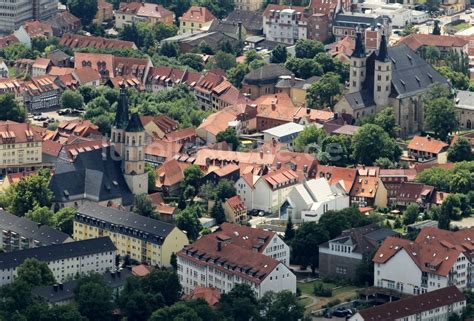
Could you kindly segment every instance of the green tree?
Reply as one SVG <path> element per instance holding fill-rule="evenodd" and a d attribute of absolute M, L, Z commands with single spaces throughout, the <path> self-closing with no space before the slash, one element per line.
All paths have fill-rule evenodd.
<path fill-rule="evenodd" d="M 214 56 L 212 60 L 213 64 L 215 68 L 219 68 L 224 70 L 228 70 L 236 66 L 236 59 L 234 55 L 230 53 L 227 53 L 223 51 L 218 51 Z"/>
<path fill-rule="evenodd" d="M 197 49 L 199 53 L 210 55 L 212 55 L 214 54 L 214 50 L 212 48 L 206 41 L 202 41 L 199 45 Z"/>
<path fill-rule="evenodd" d="M 250 71 L 248 66 L 249 65 L 240 63 L 238 64 L 227 71 L 227 75 L 229 80 L 235 87 L 240 88 L 242 87 L 242 83 L 244 78 L 246 74 Z"/>
<path fill-rule="evenodd" d="M 134 200 L 133 209 L 135 213 L 146 217 L 152 217 L 156 214 L 155 211 L 155 206 L 152 201 L 148 195 L 148 194 L 143 193 L 145 194 L 134 195 Z"/>
<path fill-rule="evenodd" d="M 20 264 L 17 270 L 17 280 L 22 281 L 32 287 L 39 286 L 45 286 L 53 284 L 55 281 L 53 274 L 46 263 L 38 261 L 36 258 L 28 258 Z"/>
<path fill-rule="evenodd" d="M 285 67 L 293 73 L 294 73 L 296 77 L 301 77 L 299 78 L 307 79 L 313 76 L 321 76 L 323 73 L 323 69 L 321 65 L 317 63 L 314 59 L 306 58 L 302 58 L 290 57 L 285 63 Z"/>
<path fill-rule="evenodd" d="M 367 287 L 373 285 L 374 273 L 374 264 L 372 260 L 374 256 L 376 251 L 372 251 L 374 252 L 364 255 L 360 263 L 357 265 L 355 273 L 355 281 L 359 286 L 363 286 Z"/>
<path fill-rule="evenodd" d="M 31 210 L 26 213 L 25 217 L 41 225 L 45 225 L 52 226 L 54 225 L 54 214 L 51 209 L 45 206 L 41 207 L 37 205 L 35 205 L 35 207 Z"/>
<path fill-rule="evenodd" d="M 199 233 L 202 227 L 197 215 L 196 210 L 196 205 L 188 205 L 185 209 L 181 210 L 176 216 L 176 224 L 178 228 L 186 232 L 187 235 L 191 242 L 199 237 Z"/>
<path fill-rule="evenodd" d="M 374 120 L 374 124 L 375 124 L 379 126 L 392 137 L 396 137 L 399 130 L 399 128 L 397 124 L 395 114 L 392 108 L 389 107 L 384 109 L 375 116 Z"/>
<path fill-rule="evenodd" d="M 380 167 L 382 169 L 393 169 L 397 168 L 396 163 L 385 157 L 381 157 L 381 158 L 376 159 L 374 163 L 374 166 Z"/>
<path fill-rule="evenodd" d="M 172 252 L 170 259 L 170 264 L 173 268 L 175 272 L 177 269 L 177 256 L 175 252 Z"/>
<path fill-rule="evenodd" d="M 310 151 L 316 149 L 318 149 L 320 145 L 321 147 L 323 142 L 326 137 L 326 132 L 321 128 L 319 128 L 315 125 L 309 125 L 304 128 L 297 136 L 294 141 L 295 149 L 298 151 Z"/>
<path fill-rule="evenodd" d="M 451 220 L 450 215 L 451 214 L 447 211 L 448 209 L 446 205 L 443 209 L 443 206 L 441 206 L 441 209 L 439 213 L 438 222 L 438 228 L 440 229 L 449 230 Z"/>
<path fill-rule="evenodd" d="M 284 239 L 286 243 L 291 242 L 295 235 L 295 232 L 291 217 L 289 215 L 285 230 Z"/>
<path fill-rule="evenodd" d="M 222 19 L 229 15 L 228 14 L 234 10 L 234 1 L 230 0 L 201 0 L 197 1 L 198 6 L 199 5 L 208 8 L 217 18 Z"/>
<path fill-rule="evenodd" d="M 281 321 L 296 321 L 303 320 L 305 309 L 304 311 L 304 306 L 299 303 L 296 295 L 288 291 L 284 291 L 277 293 L 269 292 L 265 293 L 261 300 L 259 301 L 260 309 L 260 315 L 265 315 L 264 320 Z"/>
<path fill-rule="evenodd" d="M 98 9 L 97 0 L 68 0 L 67 2 L 69 11 L 77 17 L 80 17 L 83 26 L 87 26 L 91 24 L 96 14 Z"/>
<path fill-rule="evenodd" d="M 454 70 L 452 67 L 444 66 L 436 66 L 435 68 L 441 75 L 450 80 L 452 84 L 456 89 L 463 90 L 467 90 L 469 87 L 469 78 L 463 73 L 459 71 Z M 456 63 L 459 63 L 459 57 L 456 58 Z"/>
<path fill-rule="evenodd" d="M 204 300 L 200 299 L 201 300 L 189 301 L 184 301 L 178 302 L 174 305 L 162 308 L 154 312 L 149 321 L 167 321 L 171 320 L 188 321 L 217 321 L 218 319 L 217 313 L 209 307 L 209 306 Z"/>
<path fill-rule="evenodd" d="M 417 204 L 412 203 L 410 204 L 409 204 L 404 212 L 403 217 L 403 222 L 405 225 L 409 225 L 415 223 L 417 219 L 420 212 L 419 207 Z"/>
<path fill-rule="evenodd" d="M 54 226 L 59 230 L 69 235 L 73 235 L 73 226 L 74 218 L 77 212 L 75 208 L 69 207 L 66 207 L 62 208 L 54 214 Z"/>
<path fill-rule="evenodd" d="M 312 268 L 313 274 L 319 263 L 319 245 L 329 240 L 329 234 L 327 229 L 322 225 L 315 222 L 305 222 L 300 225 L 296 232 L 291 244 L 292 247 L 291 256 L 293 264 L 298 264 L 304 266 L 309 266 Z"/>
<path fill-rule="evenodd" d="M 286 46 L 282 44 L 278 44 L 272 51 L 271 55 L 271 59 L 270 57 L 272 63 L 285 63 L 287 59 L 288 55 L 287 51 Z"/>
<path fill-rule="evenodd" d="M 176 43 L 172 42 L 162 42 L 160 48 L 160 54 L 167 57 L 178 57 L 179 55 L 179 49 Z"/>
<path fill-rule="evenodd" d="M 344 167 L 354 162 L 351 157 L 352 151 L 351 142 L 351 138 L 346 135 L 334 135 L 328 136 L 323 140 L 323 150 L 329 155 L 328 162 L 331 165 Z"/>
<path fill-rule="evenodd" d="M 233 181 L 228 179 L 221 179 L 217 185 L 215 191 L 217 199 L 223 201 L 236 195 L 236 189 Z"/>
<path fill-rule="evenodd" d="M 470 141 L 464 137 L 460 137 L 449 147 L 448 152 L 448 160 L 452 162 L 469 161 L 473 159 L 473 155 L 471 147 Z"/>
<path fill-rule="evenodd" d="M 0 120 L 4 121 L 9 120 L 17 122 L 24 122 L 26 118 L 26 110 L 16 99 L 14 93 L 5 93 L 0 96 Z"/>
<path fill-rule="evenodd" d="M 219 132 L 216 137 L 216 141 L 219 142 L 225 142 L 231 147 L 233 151 L 237 150 L 240 144 L 240 142 L 239 138 L 235 129 L 231 127 L 229 127 L 223 131 Z"/>
<path fill-rule="evenodd" d="M 397 161 L 402 153 L 395 140 L 388 135 L 381 127 L 373 124 L 364 124 L 353 137 L 352 142 L 353 156 L 355 160 L 361 164 L 368 165 L 372 165 L 378 158 L 385 157 L 393 161 Z"/>
<path fill-rule="evenodd" d="M 82 284 L 75 290 L 76 294 L 75 299 L 79 310 L 81 314 L 91 320 L 110 320 L 111 318 L 112 306 L 112 293 L 109 287 L 104 284 L 104 282 L 98 283 L 89 282 Z"/>
<path fill-rule="evenodd" d="M 197 71 L 200 72 L 204 69 L 204 64 L 202 59 L 199 55 L 191 53 L 186 53 L 182 55 L 178 59 L 181 64 L 188 66 Z"/>
<path fill-rule="evenodd" d="M 35 56 L 32 51 L 27 48 L 25 44 L 21 43 L 15 43 L 10 45 L 3 49 L 3 55 L 6 60 L 15 61 L 22 58 L 34 59 L 36 57 Z"/>
<path fill-rule="evenodd" d="M 449 134 L 457 129 L 458 123 L 454 103 L 452 100 L 442 97 L 444 98 L 438 98 L 425 102 L 425 115 L 427 127 L 434 132 L 436 137 L 442 140 L 446 140 Z"/>
<path fill-rule="evenodd" d="M 108 135 L 111 131 L 112 121 L 112 117 L 109 115 L 103 114 L 97 116 L 92 119 L 92 123 L 98 126 L 98 130 L 104 135 Z"/>
<path fill-rule="evenodd" d="M 343 89 L 339 75 L 333 72 L 328 72 L 321 77 L 318 81 L 312 84 L 309 88 L 307 92 L 307 98 L 306 98 L 308 107 L 317 109 L 321 109 L 325 106 L 333 106 L 333 98 L 336 96 L 341 94 Z"/>
<path fill-rule="evenodd" d="M 200 185 L 200 182 L 203 176 L 203 173 L 197 165 L 193 165 L 188 167 L 184 170 L 184 178 L 181 184 L 181 188 L 184 192 L 188 186 L 197 187 Z M 195 192 L 192 196 L 196 196 Z"/>
<path fill-rule="evenodd" d="M 222 202 L 219 198 L 215 203 L 211 210 L 211 217 L 215 219 L 216 220 L 216 224 L 219 225 L 225 222 L 226 220 Z"/>
<path fill-rule="evenodd" d="M 156 186 L 156 172 L 154 166 L 149 163 L 145 163 L 145 171 L 147 172 L 148 176 L 148 192 L 151 192 L 155 190 Z"/>
<path fill-rule="evenodd" d="M 248 321 L 256 318 L 258 314 L 257 307 L 257 299 L 254 292 L 250 286 L 246 284 L 238 284 L 230 291 L 221 295 L 219 310 L 220 310 L 222 314 L 234 321 Z"/>
<path fill-rule="evenodd" d="M 418 32 L 418 29 L 414 24 L 410 23 L 406 25 L 405 26 L 401 33 L 402 36 L 405 37 Z"/>
<path fill-rule="evenodd" d="M 324 52 L 324 47 L 323 43 L 320 42 L 315 40 L 303 39 L 298 39 L 295 45 L 295 52 L 296 58 L 307 58 L 311 59 L 315 57 L 318 53 L 323 52 Z"/>
<path fill-rule="evenodd" d="M 84 101 L 84 100 L 81 94 L 77 91 L 69 90 L 65 90 L 62 94 L 60 98 L 60 104 L 62 108 L 64 108 L 79 109 L 83 107 Z"/>
<path fill-rule="evenodd" d="M 26 177 L 22 179 L 17 183 L 10 186 L 7 190 L 4 198 L 5 204 L 9 212 L 19 216 L 23 216 L 28 212 L 34 209 L 36 206 L 49 208 L 51 206 L 53 195 L 48 186 L 49 182 L 49 174 L 43 174 L 41 171 L 40 174 Z"/>

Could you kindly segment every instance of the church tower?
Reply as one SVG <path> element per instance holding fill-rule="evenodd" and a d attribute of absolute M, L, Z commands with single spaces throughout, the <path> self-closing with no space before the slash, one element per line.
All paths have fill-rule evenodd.
<path fill-rule="evenodd" d="M 376 105 L 378 110 L 388 107 L 389 103 L 389 97 L 391 89 L 392 73 L 392 64 L 390 59 L 388 55 L 387 43 L 385 35 L 382 35 L 380 46 L 378 53 L 375 60 L 374 69 L 374 101 Z"/>
<path fill-rule="evenodd" d="M 138 113 L 133 113 L 125 130 L 124 159 L 124 177 L 129 187 L 133 194 L 140 194 L 148 192 L 148 175 L 145 171 L 144 151 L 145 143 L 145 131 L 140 119 Z"/>
<path fill-rule="evenodd" d="M 120 156 L 122 159 L 124 156 L 125 130 L 128 124 L 129 119 L 128 100 L 126 93 L 125 86 L 122 82 L 120 85 L 120 91 L 116 113 L 114 122 L 112 127 L 111 134 L 111 141 L 115 148 L 115 150 Z"/>
<path fill-rule="evenodd" d="M 359 29 L 357 33 L 355 45 L 355 48 L 350 58 L 350 85 L 349 87 L 350 93 L 357 92 L 361 91 L 366 74 L 366 54 L 361 32 Z"/>
<path fill-rule="evenodd" d="M 122 167 L 125 179 L 129 188 L 133 194 L 140 194 L 148 192 L 148 175 L 145 171 L 144 153 L 145 139 L 145 131 L 140 119 L 138 113 L 133 113 L 129 119 L 128 99 L 126 93 L 125 85 L 121 82 L 120 87 L 120 92 L 116 114 L 111 133 L 111 141 L 114 146 L 115 151 L 119 154 L 123 162 Z"/>

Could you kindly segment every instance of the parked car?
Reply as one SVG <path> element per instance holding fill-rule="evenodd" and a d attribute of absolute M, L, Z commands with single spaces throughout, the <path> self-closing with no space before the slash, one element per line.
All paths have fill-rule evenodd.
<path fill-rule="evenodd" d="M 465 9 L 465 14 L 471 14 L 472 12 L 472 10 L 471 9 L 467 9 L 466 11 Z"/>
<path fill-rule="evenodd" d="M 353 314 L 353 313 L 350 309 L 346 308 L 338 308 L 333 311 L 332 315 L 336 317 L 342 317 L 346 318 L 352 316 Z"/>

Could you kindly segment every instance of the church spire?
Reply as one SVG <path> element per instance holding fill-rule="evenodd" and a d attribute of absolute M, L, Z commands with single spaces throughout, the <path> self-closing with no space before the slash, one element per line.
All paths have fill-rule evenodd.
<path fill-rule="evenodd" d="M 128 126 L 129 119 L 128 100 L 126 92 L 125 85 L 122 81 L 120 84 L 120 92 L 115 118 L 113 125 L 115 127 L 119 129 L 124 129 Z"/>
<path fill-rule="evenodd" d="M 355 48 L 351 56 L 351 57 L 360 58 L 365 58 L 366 56 L 365 47 L 362 38 L 362 34 L 360 30 L 357 31 L 357 32 L 355 44 Z"/>
<path fill-rule="evenodd" d="M 381 40 L 379 50 L 376 59 L 379 61 L 383 62 L 387 62 L 389 57 L 388 58 L 388 53 L 386 37 L 383 33 Z"/>

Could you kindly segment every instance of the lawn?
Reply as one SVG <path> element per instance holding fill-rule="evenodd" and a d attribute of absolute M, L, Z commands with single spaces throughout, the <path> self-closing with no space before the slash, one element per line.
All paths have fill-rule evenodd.
<path fill-rule="evenodd" d="M 312 300 L 310 298 L 306 297 L 298 299 L 298 301 L 302 306 L 306 306 L 312 302 Z"/>
<path fill-rule="evenodd" d="M 467 29 L 472 26 L 466 22 L 462 22 L 464 23 L 460 23 L 452 26 L 455 30 L 459 31 Z"/>
<path fill-rule="evenodd" d="M 338 299 L 342 302 L 344 302 L 356 296 L 358 288 L 354 286 L 337 286 L 336 284 L 332 283 L 323 282 L 322 280 L 316 280 L 306 283 L 298 282 L 297 286 L 301 291 L 302 294 L 309 296 L 314 297 L 313 290 L 315 284 L 323 284 L 323 286 L 333 289 L 332 296 L 330 297 L 317 297 L 317 303 L 307 308 L 308 311 L 321 309 L 325 305 L 330 301 Z"/>

